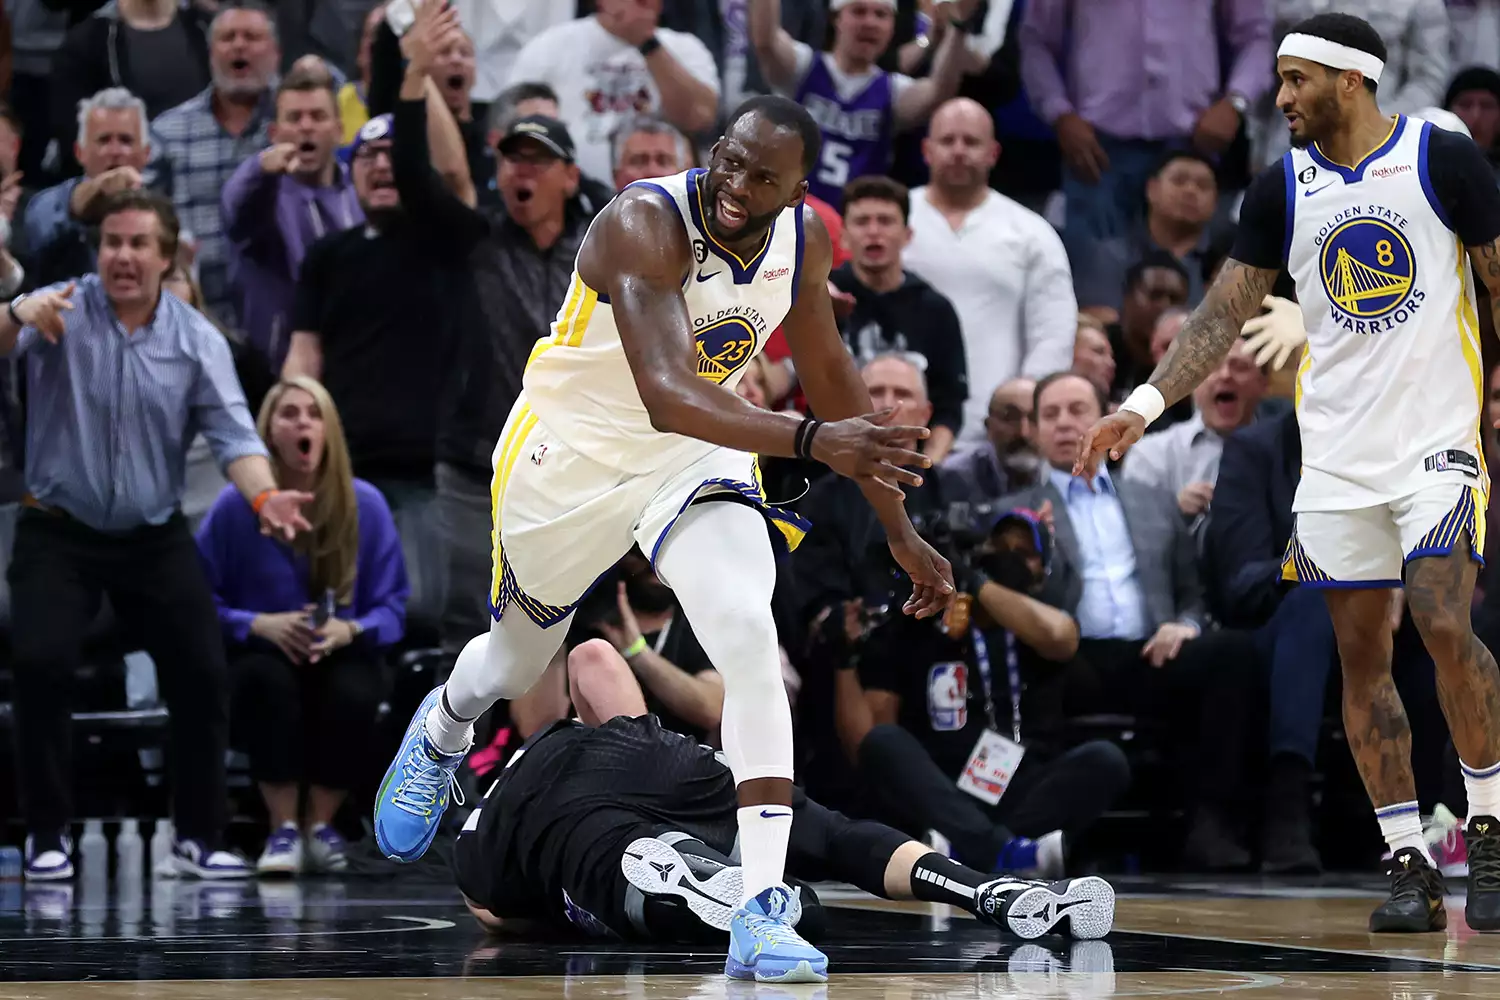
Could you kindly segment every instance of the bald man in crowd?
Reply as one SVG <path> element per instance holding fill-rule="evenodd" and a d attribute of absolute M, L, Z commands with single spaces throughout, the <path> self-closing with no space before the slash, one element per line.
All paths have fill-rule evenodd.
<path fill-rule="evenodd" d="M 970 385 L 976 388 L 966 403 L 960 441 L 978 444 L 985 440 L 986 387 L 997 386 L 1019 375 L 1034 378 L 1071 367 L 1077 312 L 1069 262 L 1058 233 L 1041 216 L 988 187 L 988 178 L 1001 153 L 990 113 L 972 99 L 960 98 L 945 102 L 934 115 L 922 148 L 931 173 L 930 185 L 912 190 L 910 223 L 914 236 L 905 253 L 905 266 L 950 300 L 958 313 L 965 342 Z"/>
<path fill-rule="evenodd" d="M 1036 484 L 1041 463 L 1032 442 L 1034 379 L 1019 377 L 1000 384 L 990 397 L 984 424 L 985 440 L 951 456 L 938 468 L 946 502 L 989 503 L 1004 495 Z"/>

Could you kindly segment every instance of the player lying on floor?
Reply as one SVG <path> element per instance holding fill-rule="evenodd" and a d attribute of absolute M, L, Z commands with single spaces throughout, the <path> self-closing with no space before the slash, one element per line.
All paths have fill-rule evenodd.
<path fill-rule="evenodd" d="M 590 674 L 586 697 L 574 695 L 580 719 L 560 721 L 534 735 L 516 754 L 467 821 L 454 847 L 456 881 L 476 919 L 490 930 L 540 923 L 569 923 L 591 935 L 669 941 L 713 940 L 727 930 L 740 898 L 742 873 L 736 862 L 736 794 L 732 773 L 713 750 L 663 728 L 644 709 L 643 696 L 626 663 L 607 643 L 597 640 L 579 647 L 570 658 L 570 674 L 586 661 Z M 976 872 L 883 824 L 847 818 L 806 798 L 795 791 L 787 868 L 793 879 L 846 881 L 882 898 L 946 902 L 1028 940 L 1060 928 L 1080 938 L 1100 938 L 1112 928 L 1115 892 L 1103 878 L 1085 877 L 1046 883 Z M 791 920 L 802 934 L 816 937 L 825 918 L 809 886 L 792 881 Z"/>

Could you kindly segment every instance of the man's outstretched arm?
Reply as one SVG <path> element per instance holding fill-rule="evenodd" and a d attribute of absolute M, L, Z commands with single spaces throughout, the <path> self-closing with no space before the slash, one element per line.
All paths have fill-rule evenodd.
<path fill-rule="evenodd" d="M 1277 271 L 1254 267 L 1231 258 L 1226 262 L 1202 301 L 1186 321 L 1149 380 L 1170 406 L 1190 395 L 1198 385 L 1220 366 L 1242 331 L 1244 324 L 1260 310 L 1275 281 Z"/>
<path fill-rule="evenodd" d="M 1101 456 L 1107 452 L 1110 458 L 1118 461 L 1143 434 L 1148 424 L 1165 409 L 1188 395 L 1223 362 L 1248 320 L 1257 313 L 1275 281 L 1277 270 L 1255 267 L 1232 258 L 1227 260 L 1202 302 L 1187 319 L 1146 385 L 1136 389 L 1117 412 L 1104 417 L 1084 434 L 1072 474 L 1093 479 Z"/>

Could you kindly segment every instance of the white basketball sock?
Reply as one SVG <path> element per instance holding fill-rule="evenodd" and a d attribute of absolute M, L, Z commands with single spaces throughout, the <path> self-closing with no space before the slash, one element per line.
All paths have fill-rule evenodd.
<path fill-rule="evenodd" d="M 452 754 L 467 749 L 472 742 L 474 718 L 463 719 L 458 717 L 447 707 L 446 688 L 440 697 L 438 702 L 429 712 L 425 721 L 426 734 L 435 747 L 443 753 Z"/>
<path fill-rule="evenodd" d="M 769 887 L 783 883 L 785 859 L 787 853 L 793 814 L 790 806 L 774 805 L 741 806 L 737 811 L 740 839 L 740 858 L 743 875 L 743 890 L 740 906 Z"/>
<path fill-rule="evenodd" d="M 1408 848 L 1416 850 L 1422 854 L 1431 865 L 1433 860 L 1423 835 L 1419 807 L 1416 800 L 1377 808 L 1375 812 L 1383 835 L 1392 853 Z"/>
<path fill-rule="evenodd" d="M 1485 816 L 1500 818 L 1500 763 L 1481 769 L 1475 769 L 1461 762 L 1461 768 L 1469 805 L 1468 817 Z"/>

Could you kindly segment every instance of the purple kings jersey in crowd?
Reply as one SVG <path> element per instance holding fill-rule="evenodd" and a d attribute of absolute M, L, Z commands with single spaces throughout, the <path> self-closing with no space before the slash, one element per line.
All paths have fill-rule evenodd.
<path fill-rule="evenodd" d="M 863 90 L 847 101 L 840 97 L 836 83 L 829 70 L 826 54 L 817 52 L 794 98 L 806 108 L 822 132 L 823 140 L 819 161 L 808 180 L 810 193 L 837 208 L 841 207 L 843 187 L 851 180 L 868 175 L 883 175 L 888 171 L 891 154 L 894 91 L 890 75 L 879 69 Z"/>

